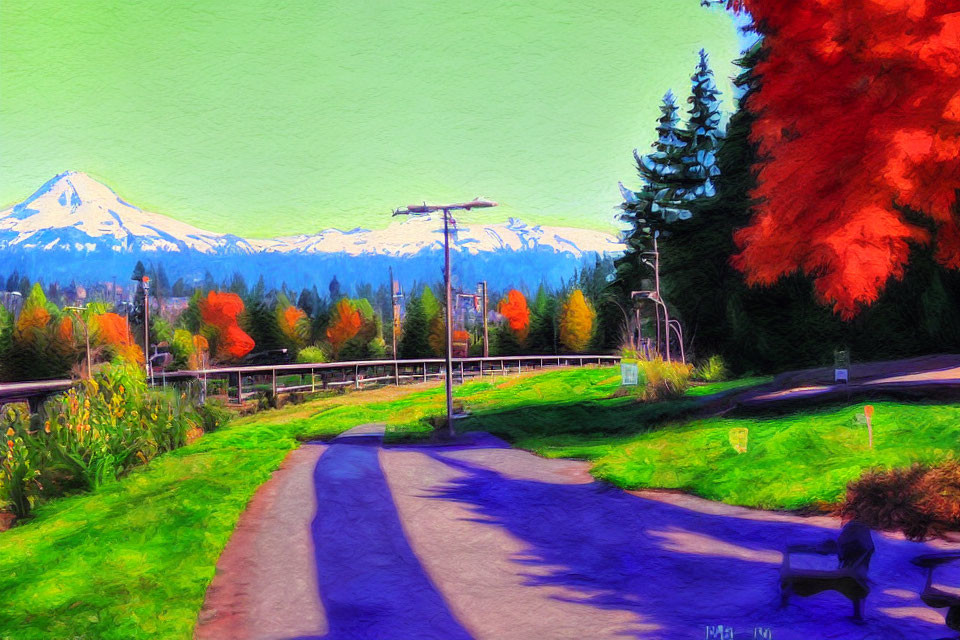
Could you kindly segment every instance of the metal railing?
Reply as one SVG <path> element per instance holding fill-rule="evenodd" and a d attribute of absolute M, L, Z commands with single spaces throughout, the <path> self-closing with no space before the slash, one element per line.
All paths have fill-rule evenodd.
<path fill-rule="evenodd" d="M 351 361 L 326 363 L 222 367 L 161 373 L 153 377 L 153 384 L 159 386 L 187 378 L 200 380 L 205 395 L 226 395 L 231 401 L 239 403 L 261 391 L 270 391 L 273 395 L 289 392 L 312 392 L 349 386 L 359 389 L 372 384 L 395 384 L 418 382 L 444 378 L 445 361 L 441 358 Z M 616 364 L 621 357 L 608 355 L 576 355 L 512 356 L 453 358 L 453 379 L 462 382 L 469 378 L 522 372 L 526 369 L 538 369 L 551 367 Z M 219 393 L 222 386 L 224 393 Z"/>
<path fill-rule="evenodd" d="M 441 358 L 423 359 L 373 360 L 302 364 L 233 366 L 154 373 L 149 381 L 156 387 L 175 385 L 185 380 L 197 380 L 205 396 L 226 396 L 229 401 L 237 403 L 268 389 L 271 393 L 312 392 L 350 386 L 360 390 L 368 385 L 413 383 L 445 378 L 445 361 Z M 518 374 L 527 370 L 573 366 L 615 364 L 620 361 L 620 356 L 611 355 L 576 354 L 564 355 L 491 356 L 453 359 L 453 379 L 462 383 L 468 379 L 492 375 Z M 0 404 L 17 401 L 29 401 L 32 410 L 48 396 L 69 388 L 76 382 L 69 380 L 50 380 L 0 384 Z"/>

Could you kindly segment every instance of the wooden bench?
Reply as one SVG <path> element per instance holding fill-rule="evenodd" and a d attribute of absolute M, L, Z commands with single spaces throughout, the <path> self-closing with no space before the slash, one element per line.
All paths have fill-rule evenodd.
<path fill-rule="evenodd" d="M 960 559 L 960 552 L 941 552 L 921 555 L 911 559 L 912 563 L 927 570 L 926 577 L 926 582 L 920 594 L 921 599 L 924 603 L 933 608 L 948 608 L 945 621 L 947 627 L 956 631 L 960 631 L 960 595 L 939 589 L 933 585 L 933 575 L 936 568 L 944 564 Z"/>
<path fill-rule="evenodd" d="M 853 602 L 855 619 L 861 620 L 863 615 L 863 602 L 870 590 L 867 578 L 869 563 L 875 549 L 870 530 L 867 526 L 856 522 L 851 522 L 844 526 L 837 540 L 829 539 L 818 545 L 789 545 L 785 551 L 780 572 L 781 607 L 786 606 L 790 595 L 807 596 L 830 590 L 841 593 Z M 838 566 L 834 569 L 818 569 L 798 568 L 791 566 L 790 558 L 792 554 L 812 554 L 824 556 L 836 556 Z"/>

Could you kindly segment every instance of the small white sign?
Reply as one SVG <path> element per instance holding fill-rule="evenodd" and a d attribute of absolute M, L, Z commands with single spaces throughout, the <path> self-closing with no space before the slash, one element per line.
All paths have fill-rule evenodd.
<path fill-rule="evenodd" d="M 835 369 L 835 383 L 843 382 L 844 383 L 848 383 L 848 370 L 844 368 L 845 369 Z"/>
<path fill-rule="evenodd" d="M 621 363 L 621 368 L 622 386 L 637 386 L 639 378 L 639 365 L 635 363 Z"/>

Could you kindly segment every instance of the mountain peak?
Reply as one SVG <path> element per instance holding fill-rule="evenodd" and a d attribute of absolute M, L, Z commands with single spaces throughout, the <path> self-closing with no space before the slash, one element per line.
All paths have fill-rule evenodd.
<path fill-rule="evenodd" d="M 26 200 L 0 213 L 0 248 L 88 253 L 119 255 L 141 252 L 198 252 L 210 255 L 246 255 L 255 253 L 408 256 L 443 247 L 443 225 L 441 216 L 412 216 L 396 221 L 385 229 L 326 230 L 318 233 L 261 240 L 249 240 L 232 235 L 205 231 L 163 215 L 147 212 L 124 201 L 107 185 L 81 171 L 66 171 L 52 178 Z M 512 217 L 507 223 L 456 225 L 451 242 L 456 249 L 470 253 L 507 251 L 546 250 L 556 253 L 570 253 L 578 257 L 585 252 L 617 252 L 622 248 L 609 233 L 573 228 L 531 226 Z"/>

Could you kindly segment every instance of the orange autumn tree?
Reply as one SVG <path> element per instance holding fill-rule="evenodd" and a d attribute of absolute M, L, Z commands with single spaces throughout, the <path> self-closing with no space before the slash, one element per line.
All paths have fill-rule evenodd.
<path fill-rule="evenodd" d="M 144 364 L 144 355 L 142 350 L 135 342 L 128 323 L 127 318 L 114 313 L 109 312 L 95 315 L 91 321 L 92 337 L 92 343 L 105 348 L 115 356 L 132 363 Z"/>
<path fill-rule="evenodd" d="M 506 297 L 499 302 L 497 310 L 507 320 L 510 330 L 514 332 L 518 340 L 521 344 L 525 342 L 529 330 L 530 320 L 530 311 L 525 296 L 517 290 L 511 288 Z"/>
<path fill-rule="evenodd" d="M 47 329 L 51 318 L 46 297 L 40 284 L 34 284 L 24 303 L 15 327 L 14 340 L 21 343 L 33 343 L 43 331 Z"/>
<path fill-rule="evenodd" d="M 585 298 L 582 291 L 578 289 L 572 292 L 564 303 L 561 312 L 559 337 L 561 344 L 569 350 L 575 352 L 585 351 L 592 337 L 596 313 Z"/>
<path fill-rule="evenodd" d="M 342 298 L 335 306 L 330 319 L 326 333 L 327 338 L 330 342 L 334 358 L 338 357 L 341 349 L 346 342 L 358 334 L 362 326 L 362 319 L 359 311 L 350 299 Z"/>
<path fill-rule="evenodd" d="M 237 318 L 244 309 L 243 300 L 235 293 L 210 291 L 206 298 L 200 299 L 199 308 L 203 322 L 216 330 L 217 338 L 216 352 L 219 358 L 227 360 L 235 360 L 241 358 L 250 352 L 255 346 L 253 339 L 240 328 Z"/>
<path fill-rule="evenodd" d="M 301 309 L 293 305 L 280 305 L 277 309 L 277 319 L 280 329 L 284 336 L 299 348 L 303 346 L 306 342 L 309 334 L 309 323 L 306 313 Z"/>
<path fill-rule="evenodd" d="M 875 301 L 891 280 L 903 278 L 913 246 L 930 246 L 941 266 L 960 269 L 960 216 L 956 198 L 960 183 L 960 0 L 815 0 L 800 2 L 777 0 L 731 0 L 729 7 L 749 10 L 763 38 L 764 54 L 753 70 L 761 88 L 749 97 L 746 108 L 756 116 L 750 140 L 758 146 L 757 186 L 751 195 L 757 203 L 751 223 L 734 236 L 741 252 L 732 259 L 750 284 L 770 284 L 798 270 L 812 277 L 818 298 L 847 320 Z"/>

